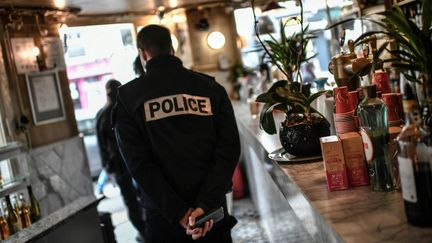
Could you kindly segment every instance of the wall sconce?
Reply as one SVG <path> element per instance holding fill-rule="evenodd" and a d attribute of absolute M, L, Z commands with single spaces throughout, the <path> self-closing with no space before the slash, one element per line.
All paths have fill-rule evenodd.
<path fill-rule="evenodd" d="M 225 44 L 225 37 L 221 32 L 215 31 L 209 34 L 207 38 L 207 43 L 209 47 L 216 50 L 222 48 Z"/>
<path fill-rule="evenodd" d="M 36 47 L 33 47 L 30 51 L 30 55 L 28 56 L 37 57 L 40 55 L 40 50 L 39 48 L 35 46 Z"/>

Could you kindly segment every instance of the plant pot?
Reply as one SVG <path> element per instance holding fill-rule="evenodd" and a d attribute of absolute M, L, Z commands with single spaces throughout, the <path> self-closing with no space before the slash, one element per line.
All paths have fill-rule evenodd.
<path fill-rule="evenodd" d="M 319 138 L 330 135 L 330 127 L 327 121 L 320 119 L 313 122 L 310 125 L 305 123 L 297 124 L 298 125 L 285 126 L 285 121 L 282 125 L 280 129 L 280 134 L 279 134 L 281 143 L 286 152 L 292 155 L 301 157 L 304 156 L 316 156 L 321 154 L 321 150 Z"/>

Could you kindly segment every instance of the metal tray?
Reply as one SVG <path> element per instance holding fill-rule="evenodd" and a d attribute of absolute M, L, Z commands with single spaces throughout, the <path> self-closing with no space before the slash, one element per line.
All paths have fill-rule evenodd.
<path fill-rule="evenodd" d="M 322 159 L 322 157 L 321 155 L 317 156 L 299 157 L 292 155 L 288 153 L 283 149 L 285 148 L 280 148 L 268 154 L 268 156 L 269 158 L 278 162 L 291 162 L 295 163 L 302 162 L 309 162 L 316 161 Z"/>

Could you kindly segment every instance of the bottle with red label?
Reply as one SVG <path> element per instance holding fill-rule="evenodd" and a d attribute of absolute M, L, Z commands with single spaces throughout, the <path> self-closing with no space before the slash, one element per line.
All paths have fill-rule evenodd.
<path fill-rule="evenodd" d="M 364 87 L 364 99 L 359 105 L 357 112 L 360 120 L 360 131 L 362 138 L 369 171 L 370 184 L 373 191 L 390 191 L 394 190 L 392 171 L 392 167 L 390 151 L 390 140 L 388 130 L 387 108 L 383 101 L 377 97 L 376 85 L 371 85 Z"/>

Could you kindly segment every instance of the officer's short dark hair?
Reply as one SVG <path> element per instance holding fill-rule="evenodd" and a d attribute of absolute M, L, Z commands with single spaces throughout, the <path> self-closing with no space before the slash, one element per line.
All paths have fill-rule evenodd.
<path fill-rule="evenodd" d="M 139 48 L 148 52 L 153 56 L 163 55 L 170 54 L 172 50 L 172 43 L 170 35 L 170 31 L 166 28 L 162 26 L 156 25 L 149 25 L 142 28 L 139 32 L 137 38 L 137 44 Z"/>

